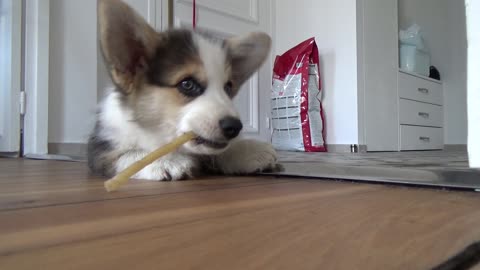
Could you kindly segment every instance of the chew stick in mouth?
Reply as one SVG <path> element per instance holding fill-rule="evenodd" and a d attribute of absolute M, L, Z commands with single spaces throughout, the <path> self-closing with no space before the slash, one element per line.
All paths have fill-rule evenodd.
<path fill-rule="evenodd" d="M 172 142 L 161 147 L 147 155 L 142 159 L 134 163 L 118 174 L 114 177 L 106 181 L 104 184 L 105 187 L 108 192 L 114 191 L 118 189 L 123 185 L 127 183 L 131 176 L 132 176 L 141 170 L 145 167 L 161 157 L 174 151 L 184 144 L 191 140 L 197 136 L 192 132 L 188 132 L 173 140 Z"/>

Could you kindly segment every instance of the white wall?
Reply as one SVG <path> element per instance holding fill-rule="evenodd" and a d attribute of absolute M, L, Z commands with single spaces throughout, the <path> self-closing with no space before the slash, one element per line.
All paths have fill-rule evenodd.
<path fill-rule="evenodd" d="M 321 62 L 321 72 L 323 79 L 324 98 L 323 102 L 326 115 L 327 144 L 358 144 L 358 135 L 357 82 L 357 62 L 356 31 L 356 0 L 305 0 L 301 1 L 281 0 L 274 1 L 275 9 L 275 30 L 274 51 L 277 55 L 282 53 L 304 40 L 313 36 L 315 37 L 319 50 Z"/>
<path fill-rule="evenodd" d="M 444 85 L 444 93 L 445 140 L 445 144 L 466 144 L 467 140 L 466 87 L 466 63 L 467 51 L 464 0 L 399 0 L 399 27 L 405 29 L 413 23 L 417 23 L 423 29 L 426 45 L 430 49 L 432 65 L 436 66 L 440 71 Z"/>
<path fill-rule="evenodd" d="M 96 29 L 97 25 L 96 14 L 96 0 L 51 0 L 50 21 L 50 63 L 49 78 L 50 82 L 49 97 L 49 142 L 58 143 L 85 143 L 93 126 L 97 100 L 97 52 Z"/>
<path fill-rule="evenodd" d="M 480 168 L 480 140 L 477 139 L 480 137 L 480 127 L 478 124 L 480 121 L 480 79 L 478 75 L 480 72 L 480 31 L 478 31 L 478 25 L 480 25 L 480 17 L 477 15 L 480 14 L 480 0 L 466 0 L 467 8 L 468 38 L 468 117 L 469 124 L 468 141 L 469 165 L 473 168 Z"/>

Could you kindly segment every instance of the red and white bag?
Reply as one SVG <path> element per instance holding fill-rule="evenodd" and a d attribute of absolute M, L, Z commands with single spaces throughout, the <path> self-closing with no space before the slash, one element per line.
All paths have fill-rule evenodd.
<path fill-rule="evenodd" d="M 281 55 L 276 57 L 273 72 L 272 93 L 271 97 L 272 113 L 272 124 L 273 128 L 272 141 L 275 148 L 279 150 L 314 152 L 322 152 L 327 151 L 325 140 L 324 115 L 321 100 L 322 95 L 321 90 L 321 83 L 319 69 L 319 58 L 318 49 L 316 44 L 314 38 L 310 38 Z"/>

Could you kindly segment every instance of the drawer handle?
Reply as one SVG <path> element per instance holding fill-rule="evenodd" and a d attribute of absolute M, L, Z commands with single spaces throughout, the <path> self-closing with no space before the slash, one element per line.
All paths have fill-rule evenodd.
<path fill-rule="evenodd" d="M 419 137 L 420 140 L 424 142 L 430 142 L 430 137 L 420 136 L 422 137 Z"/>
<path fill-rule="evenodd" d="M 420 112 L 417 114 L 421 117 L 425 118 L 429 118 L 429 113 L 424 112 Z"/>
<path fill-rule="evenodd" d="M 418 88 L 418 91 L 425 94 L 429 94 L 429 89 L 425 88 Z"/>

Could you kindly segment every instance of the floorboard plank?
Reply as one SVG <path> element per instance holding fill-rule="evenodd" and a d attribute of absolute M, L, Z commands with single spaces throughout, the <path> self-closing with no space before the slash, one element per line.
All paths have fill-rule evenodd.
<path fill-rule="evenodd" d="M 265 176 L 263 181 L 249 177 L 217 177 L 194 181 L 172 182 L 141 181 L 133 180 L 127 185 L 121 188 L 121 192 L 106 193 L 103 184 L 106 178 L 88 175 L 84 163 L 66 162 L 55 162 L 53 166 L 51 161 L 23 160 L 18 161 L 7 159 L 1 159 L 0 166 L 0 181 L 1 185 L 0 194 L 0 212 L 8 210 L 27 208 L 34 208 L 77 203 L 151 196 L 184 192 L 189 192 L 213 189 L 235 188 L 240 186 L 261 185 L 291 181 L 291 180 L 281 180 Z"/>

